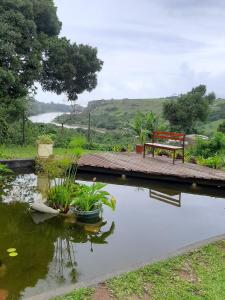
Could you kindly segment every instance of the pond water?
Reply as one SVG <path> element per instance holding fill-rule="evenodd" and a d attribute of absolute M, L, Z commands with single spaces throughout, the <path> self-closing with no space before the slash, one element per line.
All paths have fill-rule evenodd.
<path fill-rule="evenodd" d="M 127 180 L 126 179 L 97 176 L 97 180 L 109 182 L 106 188 L 117 200 L 116 212 L 104 207 L 103 219 L 96 224 L 84 224 L 77 222 L 75 218 L 58 216 L 47 219 L 45 215 L 33 213 L 29 210 L 29 203 L 43 196 L 47 183 L 45 177 L 37 177 L 33 174 L 22 174 L 8 180 L 3 187 L 0 203 L 0 299 L 22 299 L 63 286 L 82 281 L 88 281 L 107 274 L 128 269 L 159 258 L 188 245 L 225 232 L 225 190 L 202 188 L 191 189 L 187 186 L 176 186 L 169 184 L 156 182 Z M 7 252 L 7 248 L 16 248 L 18 256 L 10 257 Z M 90 182 L 92 177 L 83 174 L 78 180 Z"/>

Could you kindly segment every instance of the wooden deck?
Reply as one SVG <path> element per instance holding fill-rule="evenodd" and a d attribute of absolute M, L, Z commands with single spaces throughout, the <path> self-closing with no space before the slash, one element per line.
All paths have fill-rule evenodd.
<path fill-rule="evenodd" d="M 144 158 L 140 155 L 133 153 L 98 153 L 94 154 L 84 155 L 79 162 L 79 170 L 91 172 L 97 172 L 111 174 L 125 175 L 134 177 L 143 178 L 173 181 L 177 181 L 185 183 L 192 183 L 225 187 L 225 172 L 194 164 L 188 163 L 183 163 L 177 159 L 174 166 L 171 158 L 157 156 L 154 158 L 147 156 Z"/>

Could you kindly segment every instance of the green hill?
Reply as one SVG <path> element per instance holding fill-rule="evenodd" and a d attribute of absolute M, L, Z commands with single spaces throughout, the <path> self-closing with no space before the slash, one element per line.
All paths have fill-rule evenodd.
<path fill-rule="evenodd" d="M 111 130 L 118 129 L 123 129 L 129 127 L 131 121 L 134 117 L 137 111 L 145 112 L 151 110 L 157 114 L 161 114 L 163 101 L 166 99 L 158 98 L 160 99 L 134 99 L 112 100 L 103 100 L 91 101 L 81 114 L 76 115 L 66 122 L 67 124 L 80 125 L 88 125 L 88 117 L 89 111 L 91 114 L 91 125 L 94 127 L 107 129 Z M 61 116 L 56 120 L 67 120 L 69 116 Z"/>
<path fill-rule="evenodd" d="M 82 113 L 72 116 L 68 121 L 68 115 L 60 116 L 57 120 L 61 122 L 63 119 L 67 124 L 74 125 L 88 125 L 88 113 L 91 112 L 91 126 L 94 127 L 108 129 L 108 130 L 123 129 L 129 128 L 132 121 L 137 111 L 145 112 L 152 111 L 161 116 L 163 102 L 167 101 L 172 98 L 159 98 L 157 99 L 133 99 L 111 100 L 98 100 L 89 102 L 88 106 L 84 109 Z M 217 99 L 211 107 L 211 112 L 209 116 L 209 121 L 207 125 L 202 127 L 201 130 L 206 134 L 210 126 L 209 123 L 213 122 L 213 130 L 216 130 L 216 124 L 219 124 L 221 120 L 225 119 L 225 99 Z"/>

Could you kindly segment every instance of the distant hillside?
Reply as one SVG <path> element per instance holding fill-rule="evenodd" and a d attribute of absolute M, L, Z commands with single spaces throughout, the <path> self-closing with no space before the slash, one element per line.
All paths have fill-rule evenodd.
<path fill-rule="evenodd" d="M 89 102 L 87 107 L 86 107 L 81 114 L 77 115 L 66 123 L 71 124 L 77 124 L 88 125 L 88 116 L 89 110 L 91 113 L 91 126 L 99 128 L 112 129 L 125 128 L 130 126 L 130 122 L 134 117 L 137 111 L 147 112 L 151 110 L 160 115 L 162 111 L 162 104 L 165 99 L 160 98 L 158 99 L 134 99 L 112 100 L 98 100 Z M 68 116 L 60 116 L 57 120 L 68 119 Z"/>
<path fill-rule="evenodd" d="M 89 110 L 91 113 L 91 126 L 101 128 L 112 130 L 117 129 L 124 129 L 129 128 L 132 121 L 137 111 L 145 112 L 152 111 L 159 115 L 163 114 L 162 113 L 162 108 L 164 100 L 165 101 L 171 100 L 171 97 L 167 98 L 149 99 L 133 99 L 111 100 L 98 100 L 89 102 L 87 108 L 84 108 L 83 112 L 71 118 L 67 123 L 71 125 L 88 125 L 88 116 Z M 209 118 L 209 122 L 225 119 L 225 99 L 217 99 L 214 103 L 211 108 L 211 112 Z M 57 121 L 68 120 L 68 116 L 63 116 L 63 115 L 57 118 Z"/>
<path fill-rule="evenodd" d="M 52 103 L 45 103 L 34 100 L 34 101 L 31 102 L 28 114 L 30 115 L 28 116 L 36 115 L 44 113 L 57 112 L 64 112 L 66 113 L 71 111 L 71 106 L 69 105 L 56 103 L 50 102 Z M 77 105 L 76 105 L 76 110 L 80 112 L 84 109 L 81 106 Z"/>

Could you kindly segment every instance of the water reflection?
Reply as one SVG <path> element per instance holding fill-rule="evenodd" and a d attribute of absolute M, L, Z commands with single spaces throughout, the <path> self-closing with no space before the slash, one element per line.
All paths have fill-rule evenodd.
<path fill-rule="evenodd" d="M 178 190 L 168 189 L 161 189 L 163 188 L 156 190 L 151 189 L 149 190 L 149 194 L 150 198 L 158 200 L 168 204 L 173 205 L 179 207 L 181 207 L 181 192 L 177 191 Z"/>
<path fill-rule="evenodd" d="M 45 178 L 38 178 L 32 174 L 10 178 L 3 188 L 3 192 L 0 201 L 0 299 L 4 299 L 9 294 L 8 300 L 15 300 L 24 298 L 79 281 L 88 281 L 100 276 L 150 261 L 187 245 L 225 232 L 224 213 L 225 199 L 206 196 L 207 193 L 214 196 L 222 191 L 206 189 L 206 193 L 200 188 L 192 190 L 167 184 L 146 181 L 143 188 L 136 188 L 142 184 L 135 181 L 111 179 L 112 184 L 107 186 L 107 190 L 117 198 L 117 208 L 114 213 L 104 207 L 104 220 L 100 219 L 93 224 L 78 222 L 74 215 L 62 216 L 52 216 L 29 211 L 29 203 L 45 194 L 48 183 Z M 13 258 L 9 256 L 6 250 L 11 247 L 16 248 L 18 253 L 17 257 Z M 163 205 L 158 200 L 181 207 L 175 210 L 171 205 Z M 97 176 L 98 181 L 110 181 L 110 179 Z M 92 173 L 90 179 L 94 178 Z"/>
<path fill-rule="evenodd" d="M 25 294 L 29 293 L 29 289 L 36 286 L 41 279 L 48 281 L 50 277 L 51 284 L 69 284 L 77 281 L 76 245 L 82 243 L 90 243 L 90 251 L 94 251 L 94 244 L 106 244 L 109 236 L 113 234 L 115 226 L 113 222 L 108 229 L 104 229 L 108 222 L 100 220 L 97 224 L 84 224 L 76 223 L 75 217 L 66 218 L 61 216 L 39 222 L 33 222 L 34 215 L 30 213 L 27 205 L 19 202 L 14 202 L 9 204 L 0 203 L 0 226 L 1 230 L 0 239 L 0 295 L 7 292 L 9 293 L 9 299 L 20 299 L 23 295 L 24 290 L 26 289 Z M 11 247 L 15 247 L 18 253 L 18 257 L 14 258 L 9 257 L 6 250 Z"/>

